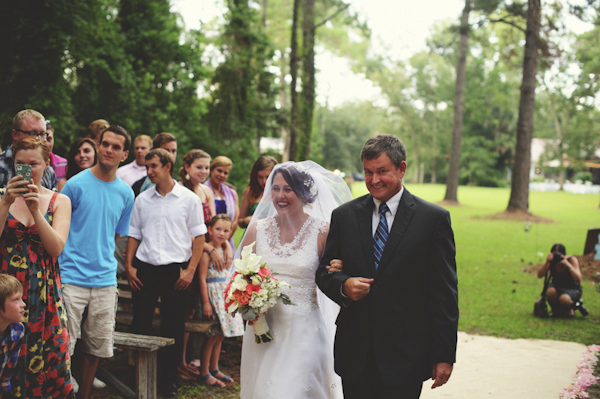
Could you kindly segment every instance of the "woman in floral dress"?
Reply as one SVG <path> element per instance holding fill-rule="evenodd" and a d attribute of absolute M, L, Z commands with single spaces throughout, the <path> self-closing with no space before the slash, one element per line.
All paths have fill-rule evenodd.
<path fill-rule="evenodd" d="M 72 389 L 68 343 L 67 316 L 61 289 L 61 282 L 57 259 L 65 245 L 70 226 L 71 206 L 68 197 L 49 190 L 41 186 L 41 179 L 50 158 L 50 152 L 45 142 L 36 137 L 25 137 L 16 143 L 13 151 L 15 164 L 31 165 L 31 184 L 25 184 L 20 174 L 10 179 L 2 194 L 0 205 L 0 222 L 4 227 L 0 240 L 1 272 L 15 276 L 23 285 L 23 299 L 27 305 L 24 318 L 25 336 L 11 384 L 13 389 L 9 396 L 20 398 L 67 398 Z"/>

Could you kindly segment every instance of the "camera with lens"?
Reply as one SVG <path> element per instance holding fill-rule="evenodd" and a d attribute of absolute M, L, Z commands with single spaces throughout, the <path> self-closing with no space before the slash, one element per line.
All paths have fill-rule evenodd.
<path fill-rule="evenodd" d="M 564 258 L 564 255 L 559 252 L 555 252 L 557 253 L 554 253 L 552 262 L 553 264 L 557 264 L 561 262 Z"/>
<path fill-rule="evenodd" d="M 589 312 L 585 306 L 583 306 L 583 302 L 581 299 L 576 302 L 573 303 L 572 308 L 575 310 L 579 310 L 581 313 L 583 317 L 584 317 L 588 316 Z"/>

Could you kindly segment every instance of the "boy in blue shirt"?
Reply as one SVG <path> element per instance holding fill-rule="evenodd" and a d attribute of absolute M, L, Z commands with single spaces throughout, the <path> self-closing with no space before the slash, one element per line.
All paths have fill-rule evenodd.
<path fill-rule="evenodd" d="M 78 380 L 79 384 L 78 399 L 89 399 L 92 386 L 100 358 L 109 358 L 113 356 L 113 336 L 117 295 L 117 262 L 114 256 L 115 242 L 119 235 L 127 235 L 129 231 L 129 224 L 134 201 L 133 190 L 115 174 L 120 163 L 127 158 L 131 139 L 129 134 L 122 126 L 114 125 L 107 128 L 101 135 L 96 164 L 72 177 L 63 188 L 62 193 L 70 198 L 72 207 L 71 229 L 64 249 L 59 258 L 64 296 L 69 320 L 70 346 L 70 353 L 73 354 L 76 341 L 79 337 L 82 352 L 81 375 Z M 84 321 L 83 315 L 87 308 L 88 316 Z"/>
<path fill-rule="evenodd" d="M 22 340 L 24 335 L 24 327 L 22 323 L 25 311 L 25 304 L 22 299 L 23 292 L 23 288 L 19 280 L 12 276 L 5 274 L 0 274 L 0 329 L 3 333 L 0 337 L 0 399 L 5 392 L 10 392 L 12 388 L 10 381 L 14 371 L 18 358 Z"/>

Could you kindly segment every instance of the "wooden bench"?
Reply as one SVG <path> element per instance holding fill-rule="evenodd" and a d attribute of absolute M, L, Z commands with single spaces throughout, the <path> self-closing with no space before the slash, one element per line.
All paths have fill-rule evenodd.
<path fill-rule="evenodd" d="M 157 396 L 157 350 L 163 347 L 174 344 L 175 339 L 127 333 L 115 331 L 113 336 L 115 345 L 131 350 L 135 353 L 136 363 L 136 392 L 134 392 L 126 385 L 102 367 L 98 368 L 97 375 L 102 380 L 116 390 L 124 397 L 128 399 L 155 399 Z"/>
<path fill-rule="evenodd" d="M 127 399 L 155 399 L 157 392 L 156 388 L 157 372 L 157 350 L 165 346 L 174 344 L 174 339 L 155 336 L 149 336 L 116 331 L 114 335 L 114 342 L 116 346 L 131 350 L 135 353 L 136 369 L 136 393 L 105 369 L 99 366 L 97 376 Z M 132 325 L 133 316 L 131 310 L 131 304 L 132 292 L 127 280 L 119 279 L 118 284 L 119 309 L 116 315 L 116 321 L 117 325 L 128 327 Z M 185 319 L 185 331 L 204 334 L 211 334 L 220 330 L 218 321 Z M 155 314 L 152 325 L 154 330 L 158 331 L 160 326 L 160 316 Z"/>

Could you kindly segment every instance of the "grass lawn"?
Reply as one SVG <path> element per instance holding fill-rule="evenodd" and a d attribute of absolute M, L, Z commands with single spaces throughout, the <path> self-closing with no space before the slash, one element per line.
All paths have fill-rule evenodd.
<path fill-rule="evenodd" d="M 582 282 L 584 304 L 591 314 L 584 319 L 578 311 L 575 319 L 540 319 L 532 316 L 534 300 L 539 296 L 544 282 L 531 272 L 531 267 L 543 262 L 553 243 L 562 242 L 570 255 L 582 255 L 588 228 L 600 228 L 600 210 L 598 206 L 600 199 L 597 195 L 580 195 L 561 192 L 530 192 L 530 209 L 534 215 L 553 220 L 555 223 L 532 223 L 526 231 L 524 222 L 504 220 L 491 220 L 484 217 L 505 211 L 511 190 L 500 188 L 466 187 L 460 186 L 458 196 L 461 206 L 444 206 L 450 211 L 455 235 L 459 284 L 460 330 L 470 333 L 515 338 L 538 338 L 578 342 L 585 344 L 600 343 L 600 295 L 597 291 L 598 284 L 586 279 Z M 406 185 L 410 192 L 432 202 L 441 202 L 445 193 L 445 185 Z M 363 183 L 353 185 L 353 195 L 358 196 L 367 192 Z"/>

